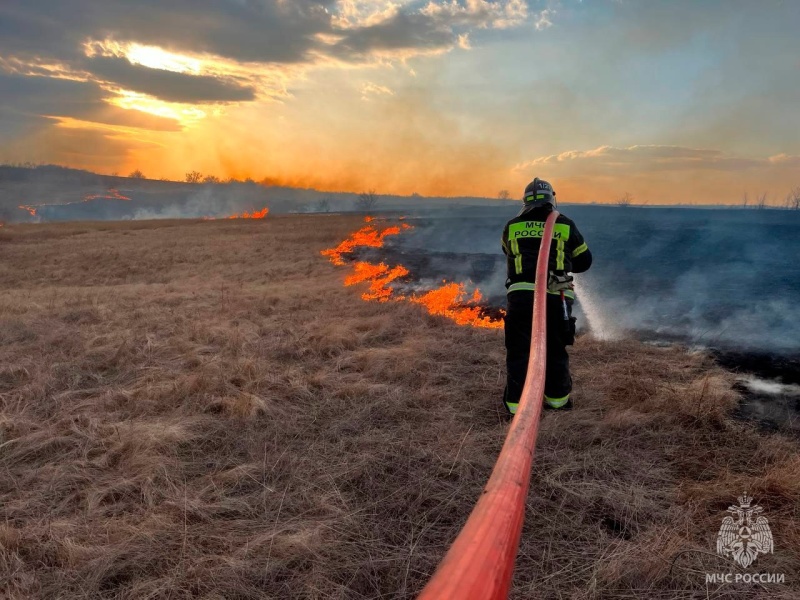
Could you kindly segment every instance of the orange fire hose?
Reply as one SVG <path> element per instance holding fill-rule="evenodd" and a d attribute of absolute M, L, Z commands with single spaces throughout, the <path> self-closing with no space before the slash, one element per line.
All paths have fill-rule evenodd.
<path fill-rule="evenodd" d="M 525 384 L 517 411 L 486 487 L 463 528 L 431 579 L 417 600 L 498 600 L 507 598 L 510 586 L 524 518 L 524 509 L 530 482 L 530 474 L 543 401 L 546 359 L 546 298 L 548 275 L 549 253 L 555 221 L 559 213 L 554 210 L 546 221 L 537 262 L 536 281 L 540 283 L 534 293 L 533 319 L 531 349 Z"/>

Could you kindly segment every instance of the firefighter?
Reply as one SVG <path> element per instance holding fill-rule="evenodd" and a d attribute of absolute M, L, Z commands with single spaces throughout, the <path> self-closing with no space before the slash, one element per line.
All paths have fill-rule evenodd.
<path fill-rule="evenodd" d="M 507 259 L 507 313 L 505 319 L 505 342 L 507 353 L 507 382 L 503 402 L 511 416 L 516 412 L 525 381 L 530 352 L 534 290 L 536 285 L 536 268 L 539 250 L 546 219 L 556 205 L 556 194 L 549 182 L 536 178 L 525 188 L 522 211 L 507 223 L 502 234 L 502 247 Z M 547 329 L 546 374 L 544 397 L 544 408 L 568 410 L 573 407 L 570 397 L 572 382 L 569 370 L 569 358 L 566 347 L 574 342 L 575 320 L 572 314 L 574 295 L 571 273 L 585 272 L 591 266 L 592 256 L 584 239 L 572 220 L 560 213 L 555 223 L 549 258 L 549 275 L 547 299 Z"/>

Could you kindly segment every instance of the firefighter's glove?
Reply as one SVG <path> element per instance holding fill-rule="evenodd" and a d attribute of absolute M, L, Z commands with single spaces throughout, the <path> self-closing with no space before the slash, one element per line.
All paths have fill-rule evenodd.
<path fill-rule="evenodd" d="M 562 275 L 557 275 L 551 272 L 549 279 L 548 286 L 548 290 L 552 292 L 557 292 L 574 289 L 574 277 L 566 274 Z"/>

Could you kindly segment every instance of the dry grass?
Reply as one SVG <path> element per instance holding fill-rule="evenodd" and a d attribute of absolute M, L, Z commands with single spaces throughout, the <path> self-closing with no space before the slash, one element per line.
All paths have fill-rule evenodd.
<path fill-rule="evenodd" d="M 488 476 L 507 428 L 499 402 L 503 379 L 502 332 L 464 328 L 424 314 L 417 305 L 361 303 L 356 289 L 342 287 L 343 272 L 318 256 L 361 224 L 354 217 L 275 217 L 262 222 L 187 222 L 6 226 L 0 236 L 0 596 L 11 598 L 413 598 L 425 583 L 465 519 Z M 795 441 L 760 433 L 727 417 L 736 400 L 729 377 L 703 356 L 627 343 L 601 343 L 582 338 L 573 352 L 579 408 L 567 414 L 546 414 L 542 424 L 523 539 L 516 572 L 513 598 L 795 598 L 800 570 L 800 462 Z M 728 505 L 746 489 L 764 506 L 775 535 L 776 553 L 759 559 L 758 570 L 787 573 L 787 586 L 706 587 L 703 571 L 732 571 L 732 563 L 713 557 L 716 532 Z"/>

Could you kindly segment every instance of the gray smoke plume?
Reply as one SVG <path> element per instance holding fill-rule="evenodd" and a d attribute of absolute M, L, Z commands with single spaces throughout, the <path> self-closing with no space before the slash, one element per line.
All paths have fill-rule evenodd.
<path fill-rule="evenodd" d="M 795 305 L 800 294 L 800 211 L 781 210 L 703 209 L 687 208 L 643 208 L 608 206 L 564 205 L 560 210 L 575 221 L 593 252 L 596 261 L 589 273 L 577 275 L 577 314 L 596 336 L 607 339 L 628 335 L 644 338 L 676 340 L 718 348 L 793 354 L 800 352 L 800 312 Z M 491 206 L 415 213 L 409 221 L 416 229 L 390 240 L 388 255 L 423 278 L 474 283 L 494 305 L 504 305 L 505 261 L 499 245 L 504 223 L 515 215 L 519 207 L 497 203 Z"/>

